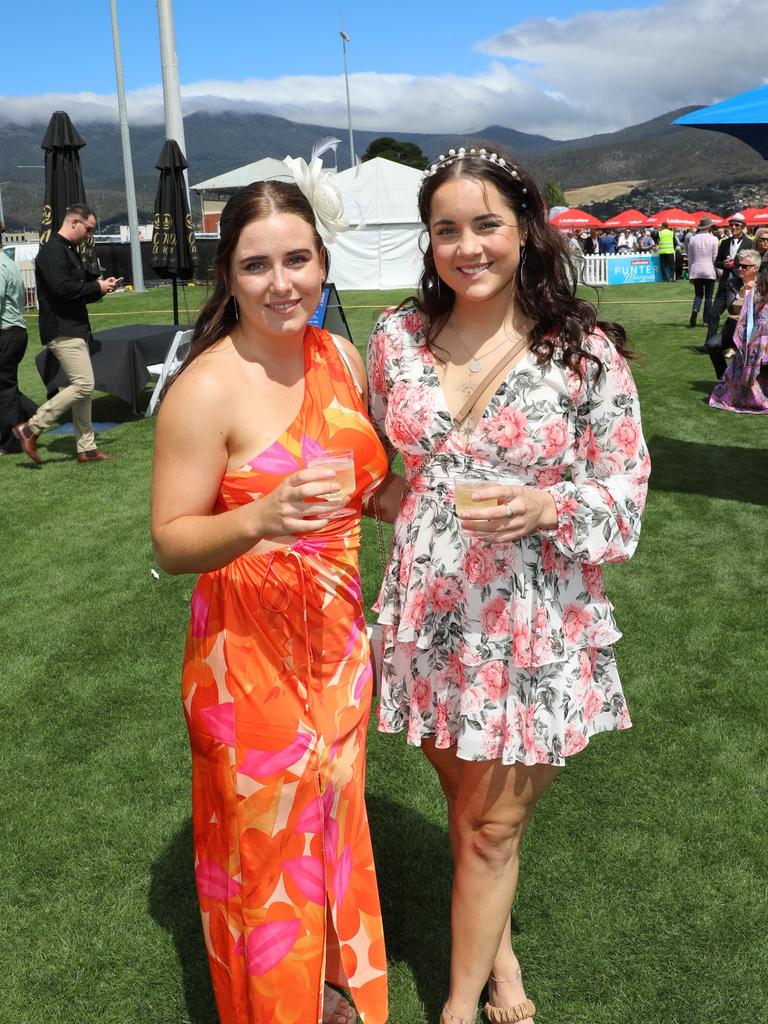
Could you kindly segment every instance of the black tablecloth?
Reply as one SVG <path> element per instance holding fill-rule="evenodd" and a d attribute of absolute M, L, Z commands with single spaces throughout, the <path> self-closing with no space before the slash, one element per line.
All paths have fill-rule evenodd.
<path fill-rule="evenodd" d="M 132 413 L 137 414 L 139 399 L 149 379 L 148 365 L 163 363 L 176 332 L 187 328 L 170 325 L 157 325 L 137 324 L 117 327 L 94 333 L 89 346 L 97 390 L 112 394 L 125 400 L 131 407 Z M 67 385 L 67 379 L 55 357 L 46 347 L 36 357 L 36 365 L 50 398 L 60 387 Z"/>

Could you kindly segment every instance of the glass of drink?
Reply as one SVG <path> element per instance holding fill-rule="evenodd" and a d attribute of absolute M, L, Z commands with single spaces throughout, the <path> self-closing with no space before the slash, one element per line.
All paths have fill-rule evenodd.
<path fill-rule="evenodd" d="M 330 492 L 318 496 L 314 500 L 318 502 L 327 501 L 348 501 L 354 493 L 356 488 L 354 453 L 352 450 L 336 450 L 319 456 L 309 457 L 306 461 L 307 468 L 315 469 L 332 470 L 335 474 L 335 481 L 340 487 L 340 491 Z M 327 516 L 320 513 L 323 518 L 334 518 L 348 514 L 345 508 L 329 512 Z"/>
<path fill-rule="evenodd" d="M 494 497 L 487 497 L 476 500 L 471 499 L 473 492 L 484 485 L 496 483 L 496 481 L 466 476 L 454 477 L 455 505 L 457 515 L 467 511 L 496 507 L 501 499 Z"/>

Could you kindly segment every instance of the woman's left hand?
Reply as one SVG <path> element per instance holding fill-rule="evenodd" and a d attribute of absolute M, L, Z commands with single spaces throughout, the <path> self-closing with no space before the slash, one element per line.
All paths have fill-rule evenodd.
<path fill-rule="evenodd" d="M 548 530 L 557 528 L 557 512 L 554 500 L 548 492 L 529 487 L 507 484 L 480 484 L 473 493 L 473 498 L 496 498 L 500 503 L 495 507 L 474 509 L 461 513 L 460 518 L 462 529 L 467 535 L 489 543 L 510 543 L 541 530 Z"/>

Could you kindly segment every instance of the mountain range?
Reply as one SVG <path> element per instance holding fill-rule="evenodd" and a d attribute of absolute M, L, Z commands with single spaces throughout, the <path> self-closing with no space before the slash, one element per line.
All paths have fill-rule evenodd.
<path fill-rule="evenodd" d="M 469 146 L 484 142 L 506 149 L 526 165 L 540 183 L 554 179 L 564 190 L 622 181 L 642 181 L 641 195 L 652 205 L 656 196 L 675 194 L 694 206 L 711 205 L 721 196 L 723 208 L 738 208 L 738 195 L 764 195 L 761 206 L 768 202 L 768 164 L 754 150 L 725 134 L 672 125 L 675 118 L 697 107 L 688 107 L 615 132 L 562 141 L 494 125 L 467 135 L 355 131 L 355 149 L 361 155 L 373 139 L 386 135 L 418 145 L 431 160 L 452 146 Z M 268 156 L 299 155 L 308 158 L 315 141 L 333 134 L 342 140 L 337 153 L 339 168 L 350 165 L 346 129 L 293 122 L 269 115 L 229 111 L 214 114 L 197 111 L 184 120 L 190 184 Z M 42 123 L 21 126 L 4 120 L 0 108 L 0 179 L 7 228 L 37 227 L 43 191 L 43 155 L 40 145 L 46 126 Z M 77 126 L 88 144 L 80 152 L 88 201 L 97 209 L 101 224 L 127 222 L 119 126 L 115 123 L 91 123 Z M 131 143 L 140 222 L 150 221 L 158 173 L 154 166 L 166 136 L 162 125 L 131 127 Z M 600 217 L 627 206 L 626 195 L 599 205 Z M 199 207 L 192 210 L 197 220 Z"/>

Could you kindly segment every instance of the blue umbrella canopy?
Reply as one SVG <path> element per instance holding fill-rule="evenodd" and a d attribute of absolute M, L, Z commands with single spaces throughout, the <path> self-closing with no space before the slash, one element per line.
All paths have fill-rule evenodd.
<path fill-rule="evenodd" d="M 739 139 L 757 151 L 764 159 L 768 159 L 768 85 L 764 85 L 728 99 L 685 115 L 675 120 L 674 124 L 718 131 L 729 134 Z"/>

